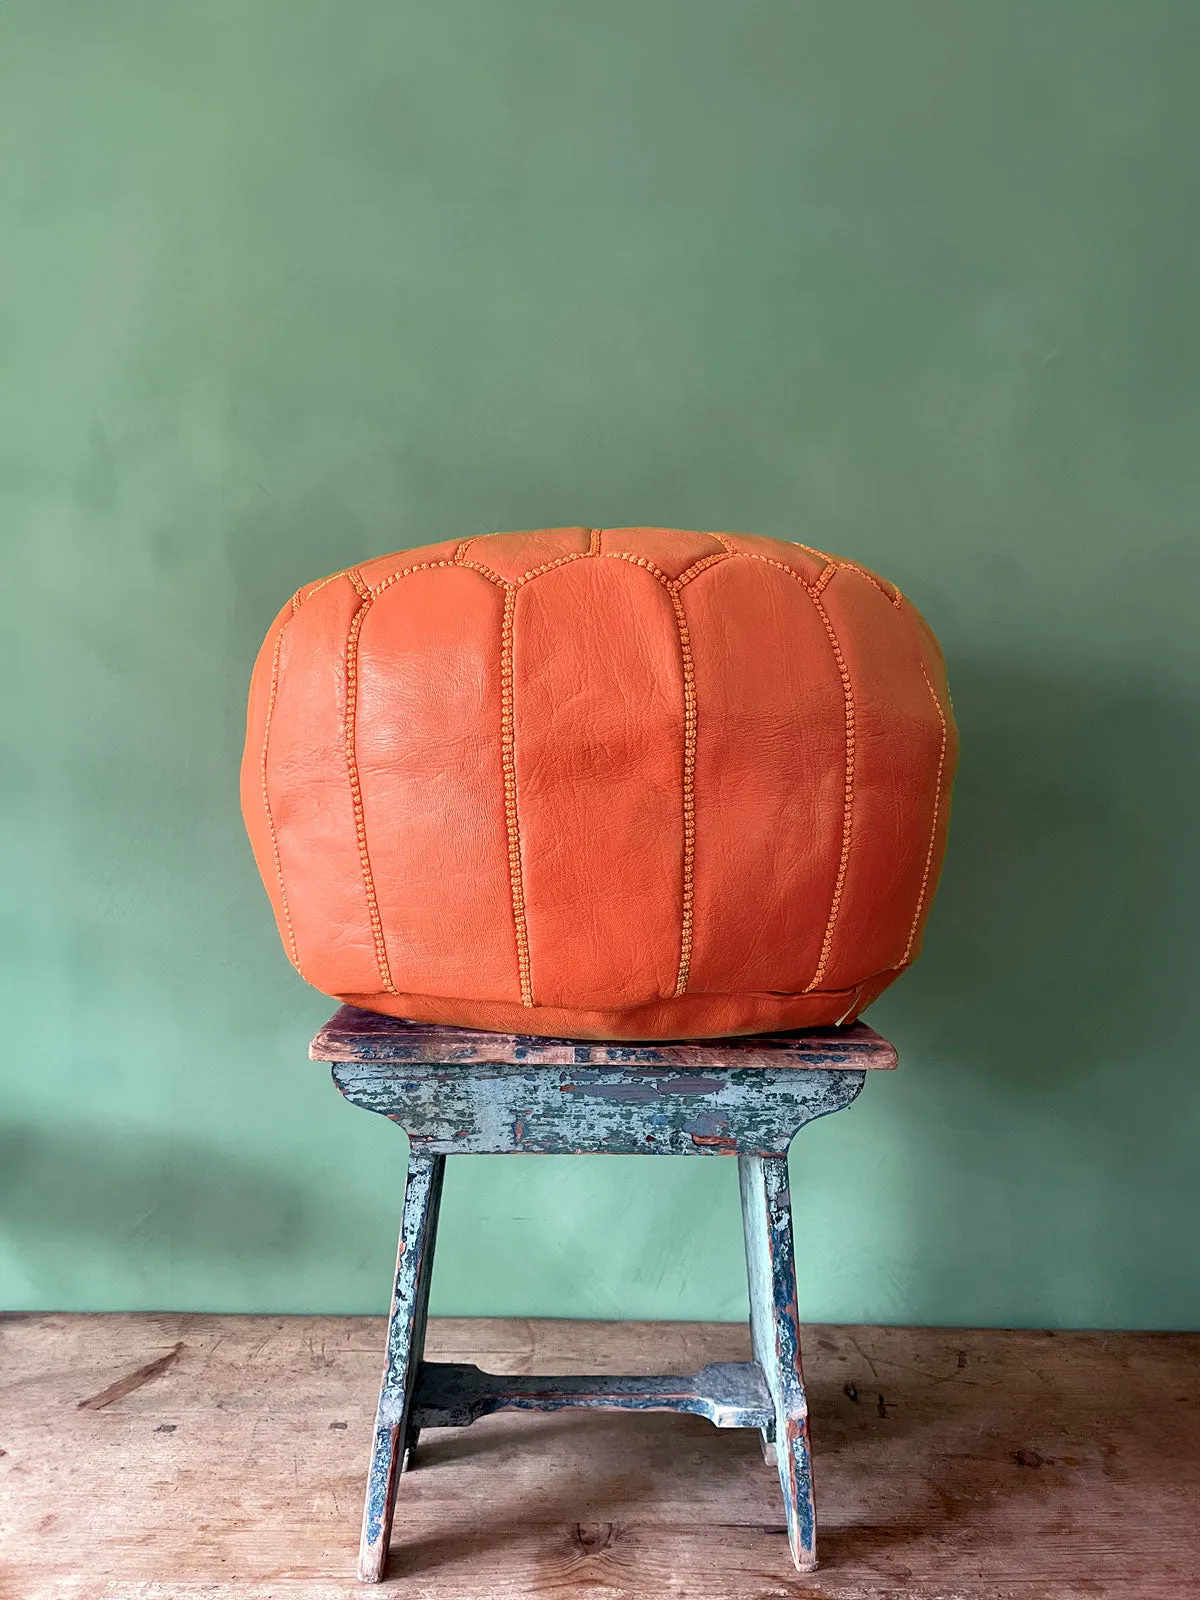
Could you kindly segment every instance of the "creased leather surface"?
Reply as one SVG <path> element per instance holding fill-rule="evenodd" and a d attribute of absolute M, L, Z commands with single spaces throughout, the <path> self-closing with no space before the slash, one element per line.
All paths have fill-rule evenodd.
<path fill-rule="evenodd" d="M 566 1037 L 713 1036 L 850 1021 L 917 956 L 944 849 L 957 742 L 941 654 L 923 618 L 889 583 L 853 564 L 785 541 L 660 529 L 578 527 L 493 535 L 385 556 L 301 589 L 272 625 L 254 670 L 241 788 L 246 824 L 289 958 L 315 987 L 360 1006 L 418 1019 Z"/>

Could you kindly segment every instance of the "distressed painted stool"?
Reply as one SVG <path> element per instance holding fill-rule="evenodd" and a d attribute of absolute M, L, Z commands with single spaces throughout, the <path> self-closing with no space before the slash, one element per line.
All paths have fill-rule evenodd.
<path fill-rule="evenodd" d="M 364 1510 L 358 1577 L 372 1583 L 384 1576 L 399 1473 L 409 1464 L 423 1427 L 461 1427 L 498 1410 L 552 1411 L 569 1407 L 690 1412 L 723 1427 L 757 1428 L 780 1476 L 792 1557 L 802 1573 L 816 1566 L 815 1521 L 806 1399 L 802 1375 L 787 1148 L 805 1123 L 848 1106 L 861 1090 L 866 1070 L 896 1066 L 893 1046 L 861 1021 L 840 1029 L 690 1042 L 618 1043 L 546 1039 L 415 1023 L 343 1006 L 311 1042 L 311 1059 L 331 1063 L 335 1085 L 351 1103 L 386 1116 L 404 1128 L 411 1142 L 384 1370 Z M 487 1153 L 726 1155 L 737 1156 L 749 1286 L 753 1362 L 709 1365 L 694 1375 L 599 1377 L 497 1376 L 470 1365 L 423 1361 L 425 1326 L 446 1155 Z"/>

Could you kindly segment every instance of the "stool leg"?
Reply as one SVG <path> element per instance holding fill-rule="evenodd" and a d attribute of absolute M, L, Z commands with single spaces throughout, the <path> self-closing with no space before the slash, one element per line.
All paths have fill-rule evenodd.
<path fill-rule="evenodd" d="M 423 1348 L 445 1158 L 413 1150 L 409 1155 L 393 1297 L 388 1327 L 386 1361 L 378 1408 L 363 1520 L 358 1575 L 361 1582 L 379 1582 L 384 1577 L 402 1454 L 415 1443 L 417 1429 L 410 1429 L 408 1420 Z"/>
<path fill-rule="evenodd" d="M 797 1571 L 808 1572 L 816 1569 L 815 1516 L 806 1396 L 802 1377 L 793 1233 L 787 1163 L 784 1157 L 743 1156 L 738 1158 L 751 1313 L 751 1333 L 755 1357 L 763 1372 L 775 1408 L 774 1451 L 782 1487 L 791 1552 Z"/>

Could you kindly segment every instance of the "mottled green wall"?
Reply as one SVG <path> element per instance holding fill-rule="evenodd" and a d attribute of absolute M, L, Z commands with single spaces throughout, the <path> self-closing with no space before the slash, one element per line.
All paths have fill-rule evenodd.
<path fill-rule="evenodd" d="M 994 5 L 848 0 L 436 0 L 9 0 L 0 13 L 0 511 L 5 574 L 4 1061 L 0 1118 L 0 1295 L 13 1306 L 377 1310 L 385 1303 L 405 1146 L 393 1127 L 341 1104 L 304 1045 L 329 1008 L 287 966 L 241 831 L 235 786 L 248 667 L 270 616 L 299 583 L 387 549 L 513 526 L 647 522 L 797 536 L 877 566 L 920 603 L 946 645 L 964 744 L 950 855 L 923 962 L 871 1014 L 901 1045 L 903 1071 L 801 1138 L 793 1164 L 807 1316 L 908 1322 L 1175 1325 L 1200 1322 L 1196 1033 L 1198 850 L 1197 282 L 1200 14 L 1190 0 L 1022 0 Z M 734 1171 L 723 1161 L 496 1159 L 451 1168 L 435 1303 L 440 1311 L 734 1317 L 743 1310 Z"/>

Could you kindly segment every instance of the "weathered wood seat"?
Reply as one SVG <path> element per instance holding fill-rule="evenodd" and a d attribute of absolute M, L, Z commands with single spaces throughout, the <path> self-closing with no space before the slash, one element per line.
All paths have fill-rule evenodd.
<path fill-rule="evenodd" d="M 816 1567 L 815 1522 L 806 1400 L 801 1367 L 793 1234 L 786 1154 L 792 1137 L 805 1123 L 849 1105 L 861 1090 L 867 1070 L 895 1067 L 893 1046 L 861 1022 L 842 1029 L 692 1042 L 621 1043 L 554 1040 L 418 1024 L 343 1006 L 312 1041 L 311 1058 L 331 1063 L 335 1084 L 351 1103 L 387 1116 L 406 1130 L 411 1144 L 385 1365 L 365 1504 L 359 1573 L 363 1582 L 379 1581 L 384 1575 L 399 1473 L 411 1462 L 421 1428 L 461 1426 L 501 1409 L 556 1410 L 568 1407 L 681 1411 L 705 1416 L 720 1427 L 756 1427 L 780 1474 L 792 1556 L 800 1572 Z M 628 1153 L 737 1156 L 746 1249 L 754 1362 L 709 1366 L 695 1374 L 648 1377 L 503 1377 L 467 1365 L 424 1362 L 424 1332 L 446 1155 L 476 1153 Z"/>

